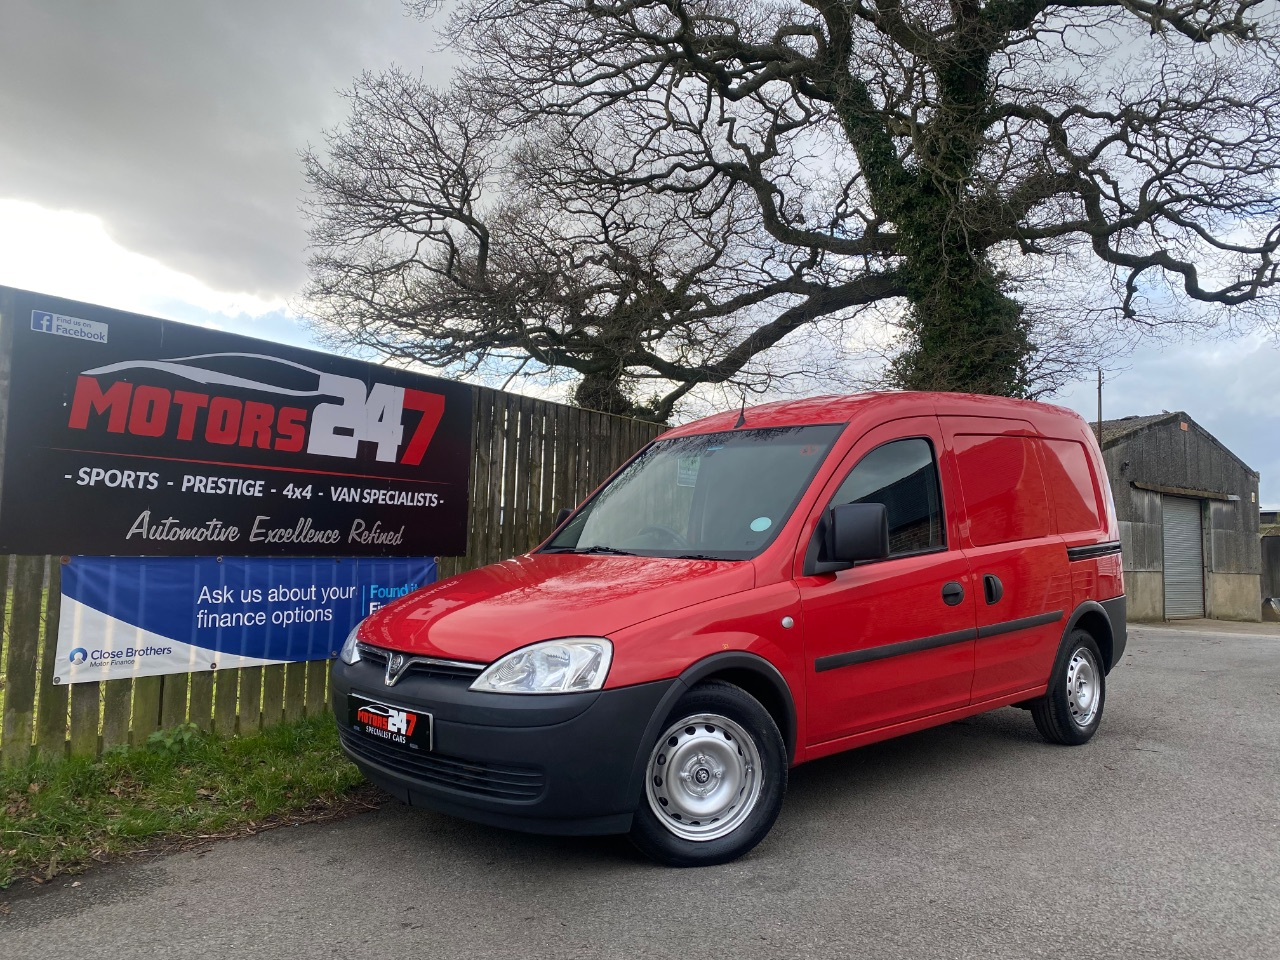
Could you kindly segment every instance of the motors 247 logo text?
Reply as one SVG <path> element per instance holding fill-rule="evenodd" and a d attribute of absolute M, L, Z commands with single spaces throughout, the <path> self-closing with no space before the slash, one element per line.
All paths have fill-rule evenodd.
<path fill-rule="evenodd" d="M 85 430 L 104 421 L 108 433 L 250 448 L 356 459 L 361 441 L 376 444 L 376 461 L 419 466 L 445 412 L 444 395 L 377 382 L 367 388 L 360 379 L 319 371 L 294 362 L 258 354 L 220 353 L 161 360 L 124 361 L 86 370 L 77 377 L 68 423 L 70 429 Z M 282 374 L 315 378 L 315 386 L 303 389 L 249 378 L 217 368 L 229 360 L 275 364 Z M 111 374 L 151 369 L 187 380 L 205 389 L 180 389 L 108 379 Z M 274 403 L 216 392 L 219 386 L 305 400 L 314 397 L 332 399 L 312 406 L 294 406 L 287 400 Z M 404 411 L 420 413 L 411 435 L 405 437 Z"/>

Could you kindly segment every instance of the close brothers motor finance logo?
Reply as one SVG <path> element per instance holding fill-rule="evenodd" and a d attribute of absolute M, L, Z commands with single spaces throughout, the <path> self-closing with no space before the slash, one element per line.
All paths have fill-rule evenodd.
<path fill-rule="evenodd" d="M 90 430 L 91 417 L 105 418 L 108 433 L 277 451 L 356 459 L 362 441 L 376 444 L 376 461 L 418 467 L 445 413 L 444 395 L 377 382 L 367 389 L 360 379 L 323 372 L 282 358 L 246 353 L 211 353 L 169 359 L 122 361 L 86 370 L 77 377 L 68 423 L 71 429 Z M 315 386 L 303 389 L 251 379 L 215 369 L 219 360 L 260 361 L 292 368 L 280 372 L 296 378 L 299 373 L 316 378 Z M 150 369 L 185 379 L 206 389 L 183 390 L 110 379 L 111 375 Z M 218 386 L 291 398 L 296 402 L 315 397 L 336 399 L 309 407 L 291 405 L 288 399 L 274 403 L 218 394 Z M 421 413 L 411 435 L 405 439 L 404 411 Z"/>
<path fill-rule="evenodd" d="M 77 647 L 72 650 L 69 655 L 69 659 L 70 663 L 77 665 L 84 663 L 88 658 L 88 651 L 82 647 Z"/>

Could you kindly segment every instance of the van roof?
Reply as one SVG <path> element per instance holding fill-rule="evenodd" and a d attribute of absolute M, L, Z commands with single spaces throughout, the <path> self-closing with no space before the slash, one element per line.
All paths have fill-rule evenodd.
<path fill-rule="evenodd" d="M 832 395 L 780 401 L 746 408 L 743 428 L 775 427 L 848 422 L 863 416 L 872 416 L 880 420 L 929 415 L 984 416 L 1024 419 L 1036 424 L 1066 416 L 1077 424 L 1084 424 L 1078 414 L 1064 407 L 1031 401 L 984 395 L 935 392 L 882 391 L 842 395 Z M 740 411 L 735 409 L 709 416 L 674 428 L 661 436 L 665 438 L 733 430 L 738 423 Z"/>

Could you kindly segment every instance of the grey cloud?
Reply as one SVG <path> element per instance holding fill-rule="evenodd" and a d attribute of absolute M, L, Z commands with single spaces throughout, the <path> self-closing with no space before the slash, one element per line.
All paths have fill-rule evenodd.
<path fill-rule="evenodd" d="M 304 278 L 305 229 L 297 209 L 304 189 L 297 153 L 345 116 L 345 104 L 337 94 L 361 71 L 396 64 L 445 80 L 451 64 L 435 52 L 434 27 L 404 17 L 399 0 L 226 0 L 222 2 L 6 0 L 0 24 L 0 196 L 98 215 L 120 244 L 199 277 L 216 288 L 272 296 L 293 296 Z"/>
<path fill-rule="evenodd" d="M 1280 347 L 1261 336 L 1234 341 L 1216 342 L 1193 341 L 1162 348 L 1155 344 L 1144 344 L 1125 362 L 1126 370 L 1110 375 L 1104 387 L 1104 417 L 1109 419 L 1179 410 L 1187 413 L 1260 475 L 1260 507 L 1273 509 L 1280 508 L 1280 395 Z M 1075 385 L 1055 401 L 1070 406 L 1091 421 L 1096 417 L 1096 384 L 1085 383 Z"/>

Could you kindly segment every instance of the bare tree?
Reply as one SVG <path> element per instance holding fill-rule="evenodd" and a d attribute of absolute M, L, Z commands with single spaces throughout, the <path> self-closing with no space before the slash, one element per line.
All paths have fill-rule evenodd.
<path fill-rule="evenodd" d="M 814 0 L 461 0 L 451 26 L 470 64 L 448 96 L 428 92 L 397 75 L 365 78 L 354 91 L 352 122 L 330 140 L 331 161 L 310 154 L 307 171 L 316 190 L 313 303 L 338 337 L 433 363 L 476 363 L 501 354 L 581 372 L 580 401 L 619 410 L 649 379 L 665 390 L 650 411 L 661 418 L 691 385 L 751 379 L 752 362 L 796 330 L 876 304 L 898 304 L 899 333 L 886 374 L 893 385 L 1032 396 L 1055 385 L 1104 347 L 1093 331 L 1144 330 L 1174 323 L 1277 325 L 1273 292 L 1280 235 L 1280 94 L 1276 8 L 1270 0 Z M 1070 290 L 1081 267 L 1090 281 L 1086 297 Z M 410 0 L 409 7 L 425 16 L 435 4 Z"/>
<path fill-rule="evenodd" d="M 585 407 L 667 420 L 679 399 L 698 383 L 741 383 L 758 389 L 770 371 L 749 365 L 759 354 L 810 320 L 881 299 L 893 292 L 893 281 L 872 274 L 846 277 L 826 266 L 823 251 L 779 245 L 761 230 L 749 196 L 734 183 L 703 192 L 656 192 L 593 165 L 608 149 L 592 124 L 540 123 L 535 136 L 520 136 L 484 101 L 458 88 L 441 93 L 397 71 L 361 78 L 351 92 L 352 118 L 329 137 L 327 157 L 310 152 L 304 157 L 312 195 L 313 243 L 309 305 L 321 333 L 335 344 L 362 346 L 397 359 L 473 371 L 497 360 L 503 369 L 569 369 L 581 375 L 574 397 Z"/>

